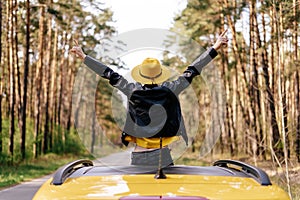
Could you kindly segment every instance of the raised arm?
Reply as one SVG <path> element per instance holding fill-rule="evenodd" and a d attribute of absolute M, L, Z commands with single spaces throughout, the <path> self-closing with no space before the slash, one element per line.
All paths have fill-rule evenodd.
<path fill-rule="evenodd" d="M 103 78 L 108 79 L 110 84 L 114 87 L 115 87 L 127 95 L 131 95 L 131 91 L 135 89 L 135 85 L 131 83 L 128 83 L 128 82 L 123 76 L 118 73 L 114 71 L 109 67 L 96 59 L 90 56 L 85 54 L 82 49 L 78 44 L 79 43 L 75 40 L 74 39 L 75 46 L 69 51 L 73 54 L 78 58 L 82 60 L 87 67 L 97 74 Z"/>
<path fill-rule="evenodd" d="M 91 57 L 85 54 L 82 49 L 79 45 L 77 41 L 75 40 L 74 39 L 75 46 L 69 51 L 73 54 L 78 58 L 84 61 L 84 64 L 90 69 L 100 76 L 101 76 L 104 78 L 110 78 L 105 76 L 104 75 L 104 71 L 110 69 L 106 65 Z"/>
<path fill-rule="evenodd" d="M 218 55 L 217 50 L 218 50 L 223 46 L 227 45 L 228 40 L 226 36 L 227 29 L 221 33 L 212 47 L 207 50 L 207 51 L 202 54 L 194 61 L 192 63 L 190 66 L 194 66 L 197 70 L 200 74 L 201 73 L 202 69 L 213 59 Z"/>
<path fill-rule="evenodd" d="M 227 30 L 223 31 L 225 32 L 222 32 L 212 47 L 211 47 L 203 53 L 195 60 L 190 64 L 184 72 L 177 80 L 169 82 L 165 82 L 163 85 L 167 87 L 177 94 L 178 94 L 186 88 L 192 81 L 196 76 L 200 75 L 200 74 L 202 70 L 209 62 L 215 58 L 218 54 L 217 50 L 218 50 L 223 46 L 227 44 L 228 40 L 226 36 L 225 37 Z"/>

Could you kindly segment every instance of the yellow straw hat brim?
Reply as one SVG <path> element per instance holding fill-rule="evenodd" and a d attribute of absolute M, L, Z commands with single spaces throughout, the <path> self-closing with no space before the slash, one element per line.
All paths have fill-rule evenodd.
<path fill-rule="evenodd" d="M 142 74 L 141 76 L 140 69 L 141 65 L 137 65 L 132 69 L 131 74 L 132 78 L 137 82 L 144 84 L 159 84 L 169 79 L 170 77 L 170 70 L 166 67 L 162 65 L 160 65 L 161 69 L 161 73 L 157 77 L 153 78 L 143 76 Z"/>

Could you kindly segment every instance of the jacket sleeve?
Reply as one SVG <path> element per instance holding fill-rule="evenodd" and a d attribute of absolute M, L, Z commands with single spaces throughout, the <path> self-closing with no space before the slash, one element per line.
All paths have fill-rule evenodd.
<path fill-rule="evenodd" d="M 190 66 L 196 67 L 195 68 L 198 72 L 200 74 L 203 68 L 212 60 L 218 55 L 217 51 L 212 47 L 211 46 L 208 50 L 203 53 L 195 60 L 194 60 Z"/>
<path fill-rule="evenodd" d="M 164 86 L 168 87 L 170 89 L 177 94 L 178 94 L 190 85 L 190 84 L 194 78 L 195 77 L 201 74 L 203 68 L 212 60 L 218 55 L 217 51 L 213 48 L 212 47 L 203 53 L 196 59 L 192 62 L 178 79 L 173 81 L 164 83 Z"/>
<path fill-rule="evenodd" d="M 102 76 L 103 78 L 104 72 L 108 67 L 104 64 L 93 58 L 87 55 L 84 60 L 84 63 L 87 67 L 100 76 Z M 106 78 L 105 76 L 104 78 Z"/>
<path fill-rule="evenodd" d="M 126 95 L 130 95 L 132 90 L 134 90 L 135 86 L 136 85 L 132 83 L 128 83 L 128 81 L 121 75 L 114 71 L 110 68 L 104 64 L 93 58 L 89 56 L 86 56 L 84 63 L 87 67 L 100 76 L 106 79 L 108 79 L 110 84 L 114 87 L 115 87 L 121 91 Z"/>

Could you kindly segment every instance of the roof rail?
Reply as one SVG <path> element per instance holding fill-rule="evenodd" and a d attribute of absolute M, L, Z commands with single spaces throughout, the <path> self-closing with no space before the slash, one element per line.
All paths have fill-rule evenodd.
<path fill-rule="evenodd" d="M 55 185 L 59 185 L 63 184 L 66 179 L 70 175 L 75 171 L 80 168 L 88 166 L 93 166 L 93 162 L 90 160 L 80 159 L 82 160 L 77 160 L 69 163 L 62 167 L 58 169 L 56 173 L 54 174 L 53 179 L 51 183 L 51 184 Z"/>
<path fill-rule="evenodd" d="M 241 167 L 242 171 L 253 176 L 262 186 L 272 185 L 268 175 L 261 169 L 251 165 L 245 163 L 240 161 L 232 160 L 220 160 L 215 162 L 214 162 L 213 166 L 218 166 L 220 167 L 231 168 L 227 165 L 229 164 Z"/>

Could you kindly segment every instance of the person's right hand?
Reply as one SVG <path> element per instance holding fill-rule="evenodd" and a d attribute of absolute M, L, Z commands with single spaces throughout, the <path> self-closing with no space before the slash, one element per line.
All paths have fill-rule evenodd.
<path fill-rule="evenodd" d="M 223 46 L 226 46 L 228 42 L 228 39 L 226 35 L 227 29 L 224 31 L 223 31 L 217 39 L 217 40 L 213 46 L 214 49 L 217 50 Z"/>
<path fill-rule="evenodd" d="M 77 56 L 75 57 L 77 57 L 83 60 L 85 59 L 86 55 L 83 51 L 82 48 L 81 48 L 76 40 L 74 40 L 75 45 L 76 46 L 72 47 L 73 48 L 69 51 Z"/>

